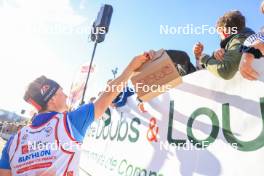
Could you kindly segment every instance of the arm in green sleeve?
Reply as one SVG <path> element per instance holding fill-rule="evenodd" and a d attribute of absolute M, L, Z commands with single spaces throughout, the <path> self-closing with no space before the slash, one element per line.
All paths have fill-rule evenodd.
<path fill-rule="evenodd" d="M 230 43 L 230 44 L 226 49 L 224 56 L 224 59 L 221 61 L 216 60 L 214 57 L 214 56 L 205 55 L 201 56 L 201 62 L 205 65 L 207 69 L 215 75 L 224 79 L 227 80 L 231 79 L 236 73 L 238 70 L 239 65 L 241 58 L 242 55 L 239 50 L 241 45 L 243 41 L 242 41 L 238 39 L 233 39 Z"/>

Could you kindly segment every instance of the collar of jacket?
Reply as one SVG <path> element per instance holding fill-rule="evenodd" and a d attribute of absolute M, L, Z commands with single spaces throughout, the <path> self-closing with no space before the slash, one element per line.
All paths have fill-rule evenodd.
<path fill-rule="evenodd" d="M 237 34 L 232 34 L 234 35 L 231 35 L 223 40 L 222 41 L 221 40 L 220 47 L 224 49 L 229 41 Z"/>

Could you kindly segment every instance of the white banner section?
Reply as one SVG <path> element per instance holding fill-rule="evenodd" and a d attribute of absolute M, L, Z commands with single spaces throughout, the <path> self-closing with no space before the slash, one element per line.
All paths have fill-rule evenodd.
<path fill-rule="evenodd" d="M 111 109 L 111 123 L 105 126 L 103 120 L 94 122 L 88 132 L 84 142 L 81 160 L 80 167 L 93 176 L 149 176 L 208 175 L 212 176 L 221 175 L 232 176 L 236 175 L 243 176 L 251 175 L 258 176 L 263 176 L 264 150 L 264 84 L 263 79 L 258 81 L 249 81 L 242 78 L 239 73 L 231 80 L 225 81 L 214 76 L 207 71 L 203 70 L 183 77 L 183 84 L 172 90 L 155 98 L 139 107 L 136 99 L 136 95 L 129 97 L 125 106 L 117 109 Z"/>

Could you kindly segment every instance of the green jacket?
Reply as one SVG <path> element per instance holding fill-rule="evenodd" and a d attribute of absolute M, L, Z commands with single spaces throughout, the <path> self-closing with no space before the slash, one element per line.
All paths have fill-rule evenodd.
<path fill-rule="evenodd" d="M 214 56 L 210 56 L 206 54 L 202 55 L 201 62 L 207 69 L 215 75 L 224 79 L 227 80 L 231 79 L 235 75 L 238 70 L 238 69 L 242 55 L 242 53 L 240 53 L 240 47 L 244 42 L 247 38 L 249 36 L 254 33 L 251 29 L 247 28 L 245 28 L 241 33 L 234 35 L 231 36 L 225 40 L 221 42 L 221 47 L 225 49 L 224 59 L 221 61 L 216 60 Z"/>

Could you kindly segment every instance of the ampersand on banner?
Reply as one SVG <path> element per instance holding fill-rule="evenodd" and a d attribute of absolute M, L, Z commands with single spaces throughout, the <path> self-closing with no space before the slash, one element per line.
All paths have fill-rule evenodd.
<path fill-rule="evenodd" d="M 139 103 L 138 106 L 138 110 L 139 108 L 140 112 L 145 113 L 147 112 L 144 107 L 144 104 L 143 103 Z"/>
<path fill-rule="evenodd" d="M 157 142 L 157 138 L 159 127 L 158 128 L 156 118 L 152 117 L 150 120 L 149 129 L 147 133 L 147 138 L 149 142 L 153 142 L 153 141 Z"/>

